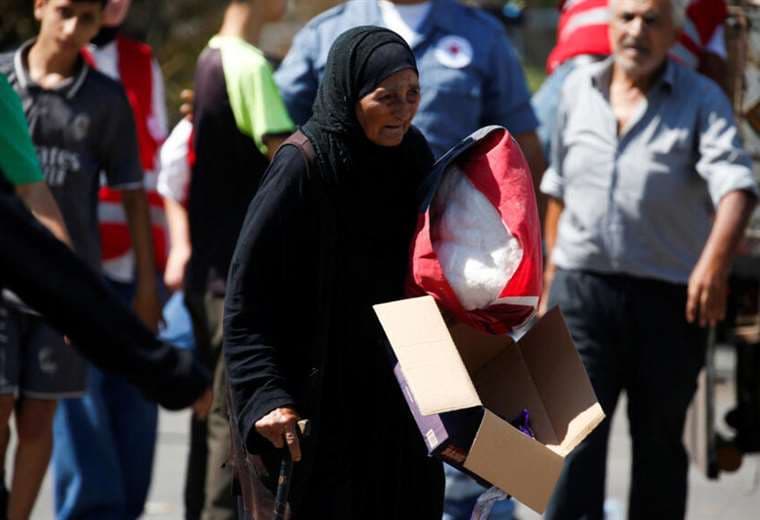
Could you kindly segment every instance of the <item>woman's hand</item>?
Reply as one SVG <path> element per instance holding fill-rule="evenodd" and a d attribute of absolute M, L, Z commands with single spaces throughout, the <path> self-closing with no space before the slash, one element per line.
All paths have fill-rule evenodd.
<path fill-rule="evenodd" d="M 298 462 L 301 458 L 301 454 L 299 441 L 297 433 L 298 423 L 300 417 L 294 409 L 287 407 L 274 409 L 255 423 L 256 432 L 268 440 L 277 448 L 283 448 L 285 442 L 290 452 L 293 462 Z"/>

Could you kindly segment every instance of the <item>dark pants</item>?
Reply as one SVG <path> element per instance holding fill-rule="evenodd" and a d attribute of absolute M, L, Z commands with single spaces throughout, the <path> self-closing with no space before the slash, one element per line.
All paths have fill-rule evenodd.
<path fill-rule="evenodd" d="M 185 295 L 185 302 L 192 321 L 199 356 L 214 375 L 214 402 L 207 418 L 203 420 L 193 416 L 191 420 L 190 445 L 184 494 L 186 520 L 234 520 L 236 516 L 236 505 L 232 492 L 232 474 L 230 466 L 225 463 L 230 455 L 229 430 L 223 391 L 225 386 L 223 356 L 221 357 L 223 297 L 210 294 L 198 294 L 188 291 Z"/>
<path fill-rule="evenodd" d="M 613 414 L 621 391 L 625 390 L 628 400 L 628 416 L 632 441 L 632 459 L 629 519 L 661 519 L 676 520 L 684 517 L 687 492 L 688 460 L 682 440 L 686 412 L 695 392 L 698 374 L 705 360 L 706 331 L 685 322 L 686 286 L 626 276 L 593 274 L 588 272 L 559 270 L 551 287 L 550 304 L 560 306 L 600 403 L 608 417 L 568 457 L 545 518 L 558 520 L 603 519 L 608 438 Z"/>

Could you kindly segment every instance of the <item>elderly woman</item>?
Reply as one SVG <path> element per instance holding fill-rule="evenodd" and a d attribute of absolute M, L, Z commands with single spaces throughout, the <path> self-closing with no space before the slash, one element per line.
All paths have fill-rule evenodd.
<path fill-rule="evenodd" d="M 284 145 L 276 155 L 246 217 L 233 260 L 225 306 L 225 352 L 235 419 L 248 450 L 259 456 L 267 470 L 258 474 L 271 488 L 284 445 L 297 461 L 290 502 L 295 518 L 364 519 L 441 518 L 444 480 L 440 463 L 429 458 L 393 374 L 389 349 L 371 305 L 400 298 L 408 264 L 408 250 L 416 219 L 418 186 L 432 165 L 432 155 L 424 138 L 411 124 L 421 99 L 415 57 L 406 42 L 393 32 L 375 27 L 359 27 L 340 35 L 331 49 L 311 120 L 302 128 L 302 146 Z M 313 433 L 299 444 L 295 431 L 299 417 L 310 418 Z"/>

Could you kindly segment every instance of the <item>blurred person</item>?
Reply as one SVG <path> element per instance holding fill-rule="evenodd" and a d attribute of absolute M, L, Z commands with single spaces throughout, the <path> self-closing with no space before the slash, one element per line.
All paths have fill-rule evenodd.
<path fill-rule="evenodd" d="M 71 346 L 91 362 L 105 371 L 121 374 L 132 384 L 139 388 L 147 398 L 170 410 L 182 409 L 200 400 L 209 382 L 208 373 L 190 354 L 158 340 L 106 284 L 99 273 L 86 264 L 44 228 L 21 202 L 10 182 L 19 174 L 5 175 L 5 163 L 0 168 L 0 286 L 11 290 L 44 315 L 55 328 L 71 339 Z M 109 338 L 109 349 L 102 348 L 104 338 Z"/>
<path fill-rule="evenodd" d="M 545 518 L 554 519 L 603 518 L 608 437 L 619 394 L 625 390 L 632 445 L 632 461 L 628 516 L 632 519 L 684 519 L 688 484 L 688 459 L 682 440 L 686 412 L 697 386 L 697 377 L 705 359 L 706 329 L 724 319 L 729 268 L 750 214 L 757 202 L 757 190 L 748 155 L 743 151 L 728 99 L 715 83 L 667 56 L 686 17 L 683 0 L 612 0 L 609 29 L 612 58 L 576 69 L 564 82 L 552 147 L 551 165 L 543 177 L 542 190 L 550 197 L 545 218 L 545 236 L 549 259 L 545 273 L 549 306 L 560 306 L 607 419 L 568 456 Z"/>
<path fill-rule="evenodd" d="M 87 393 L 80 399 L 66 399 L 58 408 L 54 424 L 55 442 L 53 457 L 56 514 L 59 519 L 77 518 L 95 511 L 108 511 L 111 515 L 135 518 L 141 514 L 150 485 L 157 431 L 157 408 L 122 377 L 106 373 L 91 365 L 89 372 Z M 150 213 L 155 270 L 162 273 L 166 260 L 166 236 L 162 201 L 156 190 L 158 150 L 166 134 L 166 116 L 163 81 L 160 69 L 149 46 L 122 35 L 120 29 L 130 6 L 130 0 L 109 0 L 104 9 L 100 29 L 91 42 L 82 52 L 89 66 L 122 84 L 129 101 L 136 127 L 139 156 Z M 135 255 L 130 236 L 129 223 L 122 201 L 121 190 L 100 186 L 98 209 L 102 268 L 107 281 L 127 302 L 131 301 L 136 291 Z M 101 477 L 111 474 L 107 481 Z"/>
<path fill-rule="evenodd" d="M 12 184 L 17 195 L 40 222 L 44 225 L 59 239 L 70 245 L 71 243 L 60 211 L 44 179 L 35 150 L 30 138 L 27 124 L 20 99 L 3 74 L 0 74 L 0 121 L 4 121 L 0 128 L 0 170 L 10 172 L 6 180 Z M 5 464 L 0 467 L 0 518 L 5 516 L 8 505 L 8 494 L 5 481 Z M 10 435 L 9 425 L 7 419 L 0 427 L 0 453 L 5 455 Z M 18 372 L 10 374 L 6 365 L 3 376 L 12 380 L 18 378 Z M 32 359 L 19 359 L 31 368 L 37 363 Z M 3 355 L 12 355 L 3 348 Z M 6 407 L 10 403 L 4 402 L 2 406 Z"/>
<path fill-rule="evenodd" d="M 441 519 L 444 480 L 440 462 L 429 456 L 393 373 L 392 355 L 371 305 L 402 298 L 410 243 L 417 219 L 418 190 L 433 164 L 433 155 L 422 134 L 411 123 L 420 102 L 420 86 L 414 53 L 400 36 L 384 28 L 365 26 L 346 31 L 332 44 L 310 121 L 278 151 L 246 216 L 232 263 L 224 310 L 224 345 L 234 414 L 245 446 L 267 469 L 252 476 L 273 492 L 284 446 L 296 463 L 290 503 L 294 518 L 365 519 Z M 294 428 L 301 416 L 312 420 L 312 434 L 300 444 Z M 370 446 L 382 447 L 381 453 L 367 453 Z M 264 500 L 254 506 L 268 511 Z M 253 518 L 267 518 L 253 511 Z"/>
<path fill-rule="evenodd" d="M 180 291 L 184 283 L 185 269 L 191 253 L 191 249 L 187 211 L 187 202 L 191 171 L 194 159 L 192 148 L 193 128 L 191 115 L 182 118 L 172 130 L 160 150 L 160 169 L 157 181 L 157 189 L 164 201 L 169 242 L 168 258 L 164 275 L 164 283 L 170 291 Z"/>
<path fill-rule="evenodd" d="M 9 172 L 7 180 L 14 185 L 16 193 L 38 220 L 58 238 L 67 244 L 71 244 L 61 213 L 44 179 L 34 147 L 29 136 L 28 126 L 20 99 L 3 74 L 0 74 L 0 118 L 4 123 L 0 128 L 0 169 Z"/>
<path fill-rule="evenodd" d="M 271 157 L 281 142 L 294 128 L 274 83 L 271 68 L 263 54 L 256 46 L 264 24 L 278 20 L 285 14 L 287 0 L 229 0 L 220 29 L 200 55 L 196 68 L 192 114 L 194 162 L 190 179 L 187 208 L 190 242 L 190 254 L 184 276 L 184 297 L 193 325 L 197 353 L 214 374 L 214 402 L 207 420 L 197 415 L 192 418 L 190 449 L 185 491 L 186 519 L 222 520 L 235 517 L 231 469 L 226 463 L 229 453 L 229 427 L 226 415 L 224 369 L 221 360 L 222 321 L 221 316 L 226 280 L 231 258 L 245 213 Z"/>
<path fill-rule="evenodd" d="M 33 141 L 48 185 L 60 208 L 75 251 L 93 268 L 99 270 L 100 253 L 95 206 L 100 172 L 104 172 L 109 186 L 121 189 L 138 261 L 138 288 L 134 301 L 135 312 L 151 327 L 155 328 L 160 311 L 155 286 L 147 200 L 142 185 L 142 172 L 139 166 L 134 124 L 127 100 L 120 86 L 87 66 L 80 57 L 80 50 L 99 30 L 104 1 L 37 0 L 33 8 L 40 27 L 37 38 L 23 44 L 17 51 L 0 55 L 0 73 L 6 74 L 12 86 L 22 98 Z M 86 387 L 87 366 L 39 316 L 25 306 L 6 299 L 3 303 L 3 323 L 6 330 L 6 348 L 30 352 L 40 360 L 40 370 L 29 375 L 17 419 L 19 425 L 30 421 L 28 430 L 33 433 L 20 439 L 30 450 L 19 450 L 18 456 L 29 457 L 15 474 L 8 508 L 9 518 L 26 518 L 31 510 L 48 463 L 52 446 L 51 426 L 57 399 L 82 395 Z"/>
<path fill-rule="evenodd" d="M 500 22 L 487 13 L 450 0 L 355 0 L 341 4 L 317 16 L 296 34 L 291 49 L 274 75 L 289 112 L 297 124 L 303 124 L 311 115 L 317 88 L 324 74 L 329 48 L 340 33 L 352 27 L 365 24 L 387 27 L 402 36 L 413 50 L 419 67 L 422 97 L 414 123 L 426 137 L 436 158 L 480 127 L 496 124 L 506 127 L 519 143 L 531 169 L 536 195 L 545 164 L 542 149 L 536 133 L 538 123 L 530 103 L 530 96 L 518 58 Z M 447 520 L 468 519 L 478 495 L 484 491 L 475 481 L 447 465 Z M 539 198 L 539 209 L 543 216 L 543 201 Z M 501 518 L 511 518 L 508 510 Z"/>
<path fill-rule="evenodd" d="M 608 34 L 608 24 L 610 19 L 609 0 L 561 0 L 558 6 L 560 16 L 557 32 L 557 43 L 547 59 L 546 70 L 548 76 L 532 99 L 533 108 L 540 122 L 538 133 L 548 161 L 551 138 L 555 124 L 560 92 L 566 77 L 579 65 L 601 60 L 610 55 L 611 51 Z M 697 69 L 726 89 L 727 73 L 724 23 L 728 14 L 725 0 L 689 0 L 684 25 L 680 28 L 677 40 L 669 52 L 674 59 L 689 67 Z"/>

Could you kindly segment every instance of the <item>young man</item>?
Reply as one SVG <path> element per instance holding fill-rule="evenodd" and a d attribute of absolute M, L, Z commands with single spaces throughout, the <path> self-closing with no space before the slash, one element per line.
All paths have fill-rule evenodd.
<path fill-rule="evenodd" d="M 41 25 L 38 37 L 24 44 L 15 52 L 0 55 L 0 69 L 22 99 L 33 140 L 48 184 L 60 208 L 77 254 L 94 269 L 100 270 L 100 251 L 97 227 L 96 199 L 100 181 L 100 172 L 104 172 L 109 186 L 121 189 L 137 258 L 138 281 L 134 303 L 135 311 L 151 329 L 155 329 L 160 311 L 155 286 L 148 206 L 143 187 L 133 120 L 126 97 L 118 84 L 89 68 L 82 60 L 80 50 L 99 30 L 104 0 L 35 0 L 35 16 Z M 5 351 L 38 352 L 39 370 L 22 370 L 25 380 L 21 387 L 22 400 L 17 413 L 17 423 L 31 434 L 20 436 L 8 513 L 11 519 L 28 518 L 50 457 L 52 419 L 57 399 L 81 395 L 85 388 L 87 367 L 41 318 L 14 304 L 5 301 L 1 317 L 6 330 Z M 5 393 L 17 393 L 18 387 L 2 388 Z"/>
<path fill-rule="evenodd" d="M 211 40 L 199 59 L 196 72 L 193 122 L 195 158 L 190 184 L 188 209 L 191 252 L 185 276 L 185 299 L 192 318 L 198 351 L 215 370 L 214 392 L 215 402 L 207 422 L 193 418 L 186 490 L 186 519 L 198 518 L 202 508 L 204 520 L 221 520 L 235 517 L 231 489 L 231 473 L 229 466 L 222 468 L 229 454 L 229 428 L 223 407 L 225 382 L 221 363 L 217 363 L 221 348 L 221 315 L 225 280 L 242 221 L 268 162 L 283 138 L 294 129 L 275 85 L 270 67 L 264 55 L 254 46 L 264 24 L 281 18 L 285 14 L 286 0 L 233 0 L 228 3 L 220 31 Z"/>
<path fill-rule="evenodd" d="M 54 419 L 55 444 L 53 453 L 56 505 L 56 516 L 60 518 L 85 517 L 93 511 L 107 511 L 130 518 L 141 516 L 151 481 L 158 417 L 156 404 L 147 400 L 122 377 L 90 367 L 87 393 L 80 399 L 67 399 L 61 403 Z M 145 188 L 150 206 L 151 225 L 156 271 L 163 271 L 166 255 L 163 203 L 156 190 L 158 151 L 166 133 L 166 118 L 163 81 L 159 67 L 149 46 L 124 36 L 119 30 L 130 8 L 130 0 L 109 0 L 103 12 L 101 29 L 83 53 L 88 64 L 96 70 L 121 83 L 131 106 L 136 128 Z M 120 190 L 102 186 L 99 191 L 98 215 L 100 228 L 102 266 L 107 282 L 129 303 L 135 290 L 135 256 Z M 111 478 L 104 482 L 99 476 L 111 471 Z M 112 428 L 102 428 L 101 424 L 111 424 Z"/>

